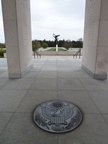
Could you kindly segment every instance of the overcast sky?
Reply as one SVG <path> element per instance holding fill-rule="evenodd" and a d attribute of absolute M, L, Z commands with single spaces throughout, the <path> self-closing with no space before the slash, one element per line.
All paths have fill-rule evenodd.
<path fill-rule="evenodd" d="M 46 39 L 47 40 L 54 40 L 53 33 L 56 34 L 60 34 L 60 35 L 59 39 L 63 39 L 68 40 L 68 39 L 72 40 L 76 40 L 80 38 L 83 38 L 84 24 L 84 20 L 85 4 L 85 0 L 30 0 L 31 2 L 31 16 L 32 34 L 32 40 L 35 39 L 42 40 Z M 2 18 L 1 1 L 0 3 L 0 42 L 4 42 L 5 41 L 4 39 L 3 22 Z"/>

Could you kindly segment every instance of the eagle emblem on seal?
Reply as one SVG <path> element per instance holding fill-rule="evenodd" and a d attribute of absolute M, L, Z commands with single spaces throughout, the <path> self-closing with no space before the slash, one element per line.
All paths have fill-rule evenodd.
<path fill-rule="evenodd" d="M 37 125 L 41 128 L 47 131 L 56 132 L 56 133 L 59 132 L 64 132 L 69 131 L 73 129 L 78 126 L 82 119 L 82 116 L 80 119 L 81 114 L 78 108 L 74 105 L 69 102 L 65 102 L 57 100 L 58 101 L 49 101 L 45 103 L 44 103 L 37 108 L 34 113 L 34 120 Z"/>
<path fill-rule="evenodd" d="M 74 108 L 70 105 L 69 104 L 65 105 L 63 103 L 59 102 L 55 102 L 51 103 L 48 107 L 47 105 L 45 106 L 40 107 L 42 108 L 42 114 L 45 118 L 49 120 L 49 124 L 53 124 L 57 125 L 57 126 L 61 124 L 65 125 L 67 124 L 66 120 L 68 120 L 73 114 L 73 110 Z"/>

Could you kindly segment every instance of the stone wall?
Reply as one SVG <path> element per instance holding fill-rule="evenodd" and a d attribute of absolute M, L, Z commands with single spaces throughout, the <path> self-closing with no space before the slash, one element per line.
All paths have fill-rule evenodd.
<path fill-rule="evenodd" d="M 57 51 L 59 52 L 53 51 L 41 51 L 43 52 L 39 52 L 39 54 L 44 55 L 58 56 L 71 56 L 76 52 L 63 51 Z"/>

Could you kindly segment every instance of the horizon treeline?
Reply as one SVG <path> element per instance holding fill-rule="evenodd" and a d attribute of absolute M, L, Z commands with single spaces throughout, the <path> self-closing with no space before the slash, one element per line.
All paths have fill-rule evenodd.
<path fill-rule="evenodd" d="M 82 38 L 78 39 L 77 41 L 73 40 L 58 40 L 58 46 L 60 47 L 64 47 L 68 49 L 69 48 L 73 48 L 71 47 L 76 48 L 82 48 L 83 47 L 83 43 Z M 55 46 L 55 41 L 53 40 L 44 40 L 46 39 L 42 40 L 39 40 L 35 39 L 37 40 L 32 40 L 32 49 L 36 44 L 38 42 L 39 47 L 43 47 L 43 45 L 46 45 L 46 47 L 55 47 L 56 45 Z M 5 43 L 0 43 L 0 48 L 5 48 Z"/>
<path fill-rule="evenodd" d="M 82 48 L 83 47 L 83 43 L 82 38 L 78 39 L 77 41 L 73 40 L 58 40 L 58 46 L 60 47 L 64 47 L 68 49 L 69 48 L 73 48 L 71 47 L 76 48 Z M 35 45 L 35 44 L 37 41 L 41 48 L 42 46 L 43 48 L 43 44 L 47 44 L 47 47 L 55 47 L 56 45 L 54 40 L 47 40 L 43 39 L 45 40 L 32 40 L 32 46 Z"/>

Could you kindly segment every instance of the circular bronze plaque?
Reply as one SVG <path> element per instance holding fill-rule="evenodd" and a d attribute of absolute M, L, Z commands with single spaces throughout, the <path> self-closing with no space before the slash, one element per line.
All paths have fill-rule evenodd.
<path fill-rule="evenodd" d="M 51 100 L 53 101 L 48 101 L 43 103 L 36 107 L 35 111 L 34 109 L 33 117 L 34 121 L 38 127 L 39 126 L 42 129 L 49 132 L 57 133 L 61 133 L 68 132 L 75 129 L 77 127 L 78 127 L 82 120 L 82 114 L 79 108 L 75 105 L 71 103 L 66 101 L 56 100 Z"/>

